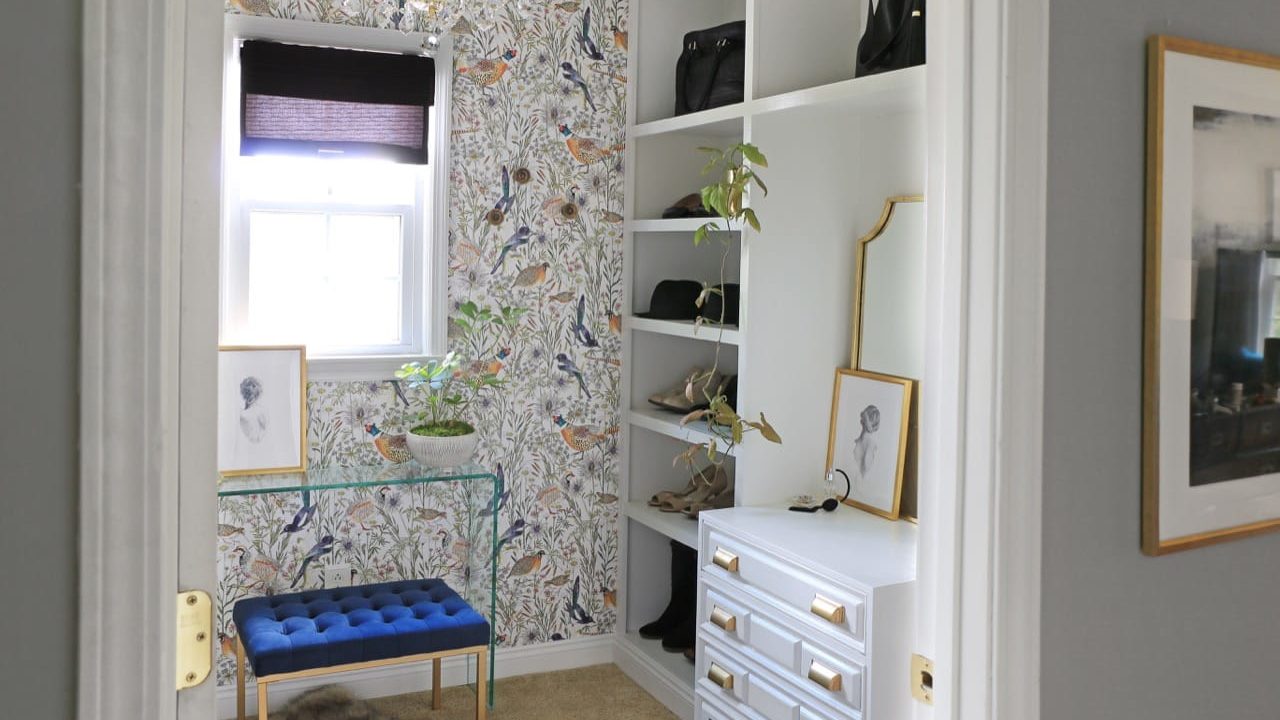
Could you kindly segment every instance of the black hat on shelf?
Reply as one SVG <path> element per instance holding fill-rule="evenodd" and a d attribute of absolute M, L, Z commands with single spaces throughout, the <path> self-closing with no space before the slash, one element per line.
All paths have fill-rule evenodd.
<path fill-rule="evenodd" d="M 725 325 L 739 325 L 740 297 L 740 285 L 736 283 L 727 283 L 716 287 L 714 291 L 708 293 L 700 310 L 700 315 L 705 321 L 713 323 L 720 323 L 723 309 L 723 321 Z"/>
<path fill-rule="evenodd" d="M 700 282 L 689 280 L 662 280 L 654 289 L 648 311 L 643 313 L 636 313 L 636 317 L 664 320 L 695 320 L 699 313 L 697 301 L 704 288 Z"/>

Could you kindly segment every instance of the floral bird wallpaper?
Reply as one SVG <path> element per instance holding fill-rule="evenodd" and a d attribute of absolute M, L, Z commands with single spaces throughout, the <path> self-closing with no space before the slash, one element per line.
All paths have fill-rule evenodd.
<path fill-rule="evenodd" d="M 614 631 L 617 580 L 618 446 L 621 338 L 623 164 L 628 0 L 473 2 L 478 10 L 451 23 L 454 46 L 450 186 L 450 346 L 469 364 L 497 370 L 506 384 L 471 409 L 481 436 L 478 463 L 502 471 L 508 493 L 489 516 L 500 534 L 496 628 L 500 646 L 529 645 Z M 222 498 L 219 508 L 219 685 L 234 683 L 231 608 L 239 598 L 323 585 L 319 568 L 332 563 L 351 564 L 356 583 L 438 575 L 457 585 L 474 566 L 475 508 L 462 487 L 436 485 L 315 492 L 306 508 L 298 494 Z M 308 385 L 310 468 L 386 463 L 368 427 L 390 434 L 405 433 L 406 397 L 389 379 L 371 378 L 366 382 L 313 382 Z M 228 0 L 227 11 L 409 31 L 420 29 L 414 3 L 403 0 Z M 497 312 L 503 307 L 524 310 L 517 323 L 470 327 L 457 309 L 467 303 Z"/>

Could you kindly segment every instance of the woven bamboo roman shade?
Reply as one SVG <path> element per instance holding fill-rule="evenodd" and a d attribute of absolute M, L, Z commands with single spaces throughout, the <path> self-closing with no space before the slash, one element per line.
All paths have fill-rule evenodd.
<path fill-rule="evenodd" d="M 435 94 L 435 64 L 429 57 L 295 45 L 247 40 L 241 48 L 241 155 L 288 154 L 296 155 L 381 158 L 412 164 L 428 163 L 429 113 Z"/>

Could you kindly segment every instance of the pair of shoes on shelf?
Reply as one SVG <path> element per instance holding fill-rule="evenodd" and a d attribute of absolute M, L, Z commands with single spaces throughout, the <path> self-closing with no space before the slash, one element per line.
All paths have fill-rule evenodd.
<path fill-rule="evenodd" d="M 648 502 L 648 506 L 661 508 L 669 505 L 677 500 L 695 493 L 701 487 L 712 485 L 715 479 L 717 467 L 709 465 L 700 471 L 694 474 L 685 488 L 679 491 L 662 490 L 652 495 Z"/>
<path fill-rule="evenodd" d="M 734 506 L 734 494 L 732 486 L 725 491 L 702 502 L 692 504 L 681 511 L 686 517 L 696 520 L 701 512 L 707 510 L 715 510 L 729 508 Z"/>
<path fill-rule="evenodd" d="M 660 498 L 661 493 L 650 498 L 651 505 L 656 498 L 659 511 L 672 513 L 681 512 L 694 517 L 702 510 L 728 507 L 725 502 L 732 504 L 732 485 L 723 467 L 711 465 L 694 476 L 686 492 L 679 494 L 670 494 Z"/>
<path fill-rule="evenodd" d="M 647 639 L 660 639 L 664 650 L 671 653 L 684 652 L 695 647 L 696 636 L 697 568 L 697 551 L 673 540 L 671 540 L 671 595 L 667 607 L 657 619 L 639 628 L 640 636 Z"/>
<path fill-rule="evenodd" d="M 695 410 L 704 409 L 710 407 L 710 400 L 722 392 L 726 386 L 726 377 L 718 371 L 696 367 L 691 369 L 680 383 L 668 390 L 651 395 L 648 399 L 649 403 L 664 409 L 686 414 Z"/>

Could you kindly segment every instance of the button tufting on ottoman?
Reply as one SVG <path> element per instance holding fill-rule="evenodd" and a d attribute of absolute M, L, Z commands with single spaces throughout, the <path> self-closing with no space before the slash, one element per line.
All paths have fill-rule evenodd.
<path fill-rule="evenodd" d="M 363 667 L 433 659 L 433 707 L 440 707 L 440 659 L 447 655 L 478 654 L 478 667 L 484 668 L 490 635 L 489 623 L 441 579 L 390 582 L 247 599 L 237 602 L 232 613 L 237 635 L 238 716 L 244 719 L 244 694 L 243 661 L 247 659 L 258 679 L 259 718 L 266 720 L 266 686 L 270 682 Z M 477 718 L 484 718 L 482 670 L 477 675 Z"/>

